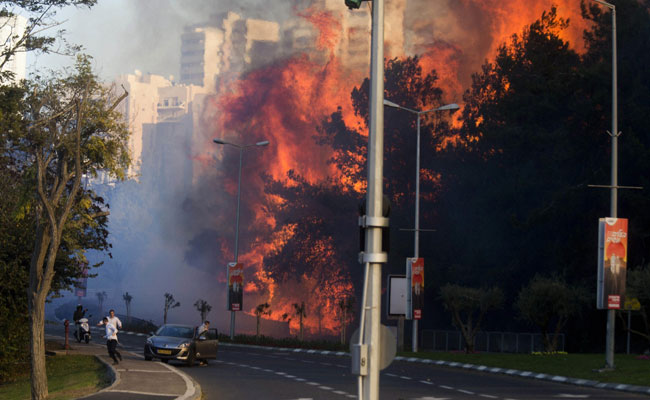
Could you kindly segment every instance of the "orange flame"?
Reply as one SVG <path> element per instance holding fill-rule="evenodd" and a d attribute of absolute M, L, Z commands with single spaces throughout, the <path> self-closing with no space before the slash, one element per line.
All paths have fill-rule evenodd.
<path fill-rule="evenodd" d="M 319 8 L 320 1 L 313 6 L 298 14 L 319 30 L 314 47 L 326 54 L 320 63 L 303 54 L 251 72 L 223 88 L 208 99 L 204 116 L 207 137 L 228 137 L 236 133 L 243 144 L 265 139 L 272 143 L 266 149 L 255 154 L 257 165 L 262 166 L 271 178 L 289 185 L 296 184 L 286 176 L 291 169 L 312 184 L 332 177 L 346 190 L 362 193 L 365 189 L 365 182 L 354 182 L 350 174 L 327 162 L 332 156 L 332 149 L 316 144 L 317 126 L 340 106 L 345 125 L 367 135 L 365 123 L 354 111 L 350 97 L 351 89 L 361 84 L 360 71 L 347 71 L 344 59 L 337 56 L 337 49 L 343 39 L 339 15 Z M 426 1 L 410 10 L 409 5 L 393 7 L 411 14 L 402 24 L 392 23 L 393 29 L 400 26 L 412 26 L 418 33 L 404 32 L 405 50 L 399 55 L 392 47 L 390 56 L 402 57 L 413 51 L 420 55 L 424 74 L 435 69 L 447 101 L 460 103 L 463 91 L 469 86 L 471 73 L 478 70 L 483 62 L 494 57 L 498 47 L 535 20 L 553 4 L 557 4 L 559 16 L 571 18 L 572 26 L 561 35 L 579 52 L 585 47 L 580 39 L 586 23 L 580 18 L 579 2 L 571 0 L 460 0 L 448 3 L 445 12 L 432 17 L 433 9 Z M 349 273 L 344 267 L 328 260 L 337 260 L 331 238 L 315 240 L 307 257 L 314 262 L 295 280 L 283 282 L 274 280 L 264 269 L 265 257 L 282 249 L 295 235 L 296 225 L 282 225 L 260 205 L 266 202 L 279 204 L 287 200 L 261 193 L 263 182 L 259 176 L 251 177 L 251 184 L 260 189 L 257 197 L 246 200 L 255 204 L 253 224 L 259 233 L 249 251 L 241 256 L 248 281 L 245 288 L 247 295 L 271 304 L 271 313 L 267 318 L 279 321 L 291 319 L 289 323 L 294 333 L 299 327 L 293 304 L 308 300 L 305 328 L 313 333 L 322 330 L 334 334 L 341 324 L 337 302 L 355 292 Z M 441 177 L 436 171 L 422 170 L 423 179 L 437 185 Z M 211 154 L 196 155 L 197 163 L 204 165 L 214 158 Z M 444 139 L 438 150 L 450 145 L 461 145 L 455 137 Z M 234 194 L 237 189 L 232 181 L 225 186 L 227 191 Z M 360 165 L 365 164 L 365 154 L 354 155 Z M 233 253 L 222 241 L 222 251 L 225 256 Z M 364 35 L 351 29 L 347 35 Z M 418 41 L 419 45 L 409 43 L 409 38 Z M 248 312 L 254 314 L 254 305 Z"/>

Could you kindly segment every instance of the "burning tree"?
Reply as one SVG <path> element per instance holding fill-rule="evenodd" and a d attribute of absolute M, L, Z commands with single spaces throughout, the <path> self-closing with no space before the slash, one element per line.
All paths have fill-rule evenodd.
<path fill-rule="evenodd" d="M 169 293 L 165 293 L 164 298 L 165 296 L 164 309 L 164 316 L 163 320 L 165 325 L 167 322 L 167 318 L 168 310 L 172 308 L 175 308 L 180 306 L 180 302 L 175 301 L 173 295 Z"/>
<path fill-rule="evenodd" d="M 123 294 L 123 299 L 125 302 L 126 307 L 127 321 L 130 322 L 131 320 L 131 302 L 133 298 L 128 292 L 127 292 Z"/>
<path fill-rule="evenodd" d="M 303 300 L 300 304 L 294 303 L 292 305 L 295 311 L 295 315 L 298 316 L 299 320 L 299 340 L 302 341 L 303 339 L 303 318 L 307 318 L 306 312 L 306 308 Z"/>
<path fill-rule="evenodd" d="M 261 316 L 264 315 L 269 315 L 271 314 L 269 302 L 265 302 L 256 306 L 255 311 L 254 310 L 256 317 L 256 337 L 260 338 L 259 337 L 260 333 L 260 328 Z"/>
<path fill-rule="evenodd" d="M 202 299 L 198 299 L 194 304 L 195 308 L 199 311 L 202 323 L 205 322 L 208 313 L 211 311 L 212 307 L 206 301 Z"/>
<path fill-rule="evenodd" d="M 352 297 L 347 297 L 347 298 L 339 300 L 338 305 L 339 309 L 340 329 L 340 334 L 341 344 L 345 344 L 347 336 L 346 331 L 347 325 L 351 322 L 353 314 L 352 313 L 354 306 L 356 300 Z"/>

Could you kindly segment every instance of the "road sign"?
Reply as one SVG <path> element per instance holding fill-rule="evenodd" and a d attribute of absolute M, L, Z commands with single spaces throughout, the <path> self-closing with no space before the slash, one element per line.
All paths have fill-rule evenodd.
<path fill-rule="evenodd" d="M 388 318 L 391 319 L 397 318 L 405 316 L 407 307 L 406 303 L 407 295 L 407 289 L 408 287 L 406 277 L 405 275 L 389 275 L 387 287 L 388 291 L 388 299 L 387 304 Z"/>

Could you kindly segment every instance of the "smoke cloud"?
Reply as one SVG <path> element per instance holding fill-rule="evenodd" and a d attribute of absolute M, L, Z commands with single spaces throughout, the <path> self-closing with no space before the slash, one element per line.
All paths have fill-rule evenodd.
<path fill-rule="evenodd" d="M 231 146 L 218 146 L 211 142 L 215 137 L 246 144 L 268 139 L 272 144 L 264 148 L 250 147 L 243 155 L 239 258 L 246 265 L 245 280 L 250 283 L 243 301 L 245 311 L 274 296 L 276 300 L 291 291 L 308 297 L 314 291 L 310 285 L 293 286 L 269 280 L 264 271 L 264 256 L 281 245 L 292 229 L 279 226 L 266 206 L 271 202 L 283 200 L 270 198 L 264 193 L 264 184 L 269 178 L 284 180 L 288 171 L 298 171 L 311 184 L 336 175 L 337 171 L 327 163 L 331 150 L 314 142 L 317 124 L 340 106 L 348 125 L 363 128 L 350 103 L 350 90 L 360 84 L 368 69 L 349 71 L 331 49 L 340 39 L 340 32 L 329 30 L 324 41 L 314 37 L 313 49 L 324 45 L 320 59 L 297 53 L 260 68 L 222 86 L 198 105 L 201 123 L 196 130 L 180 138 L 171 125 L 159 151 L 143 154 L 143 165 L 157 165 L 157 169 L 144 169 L 139 181 L 97 188 L 111 203 L 111 240 L 114 244 L 113 255 L 90 281 L 88 302 L 96 301 L 93 292 L 107 291 L 106 307 L 123 312 L 122 292 L 131 293 L 133 315 L 162 322 L 164 292 L 172 293 L 182 306 L 169 312 L 173 322 L 198 323 L 199 313 L 192 305 L 201 297 L 214 307 L 207 318 L 226 331 L 230 320 L 226 305 L 226 264 L 234 259 L 237 183 L 239 151 Z M 322 26 L 336 26 L 343 13 L 349 13 L 341 1 L 244 0 L 212 1 L 153 0 L 147 1 L 121 0 L 100 3 L 93 10 L 62 11 L 71 42 L 82 43 L 95 58 L 99 72 L 107 79 L 136 70 L 167 76 L 179 74 L 181 34 L 186 25 L 206 23 L 211 16 L 231 10 L 246 17 L 284 22 L 291 18 L 310 20 L 309 13 L 339 2 L 339 6 L 318 18 Z M 405 0 L 387 5 L 387 38 L 391 57 L 421 55 L 426 69 L 436 69 L 449 101 L 460 102 L 462 92 L 471 83 L 471 73 L 494 54 L 498 46 L 550 8 L 551 1 L 448 0 L 434 3 L 427 0 Z M 580 23 L 578 5 L 566 0 L 558 1 L 560 14 Z M 250 331 L 253 319 L 238 313 L 238 326 Z M 344 272 L 335 277 L 348 292 L 352 285 Z M 568 38 L 579 38 L 581 26 L 574 24 Z M 317 265 L 319 274 L 326 276 L 328 265 Z M 362 31 L 359 38 L 368 40 L 369 31 Z M 103 255 L 90 255 L 103 260 Z"/>

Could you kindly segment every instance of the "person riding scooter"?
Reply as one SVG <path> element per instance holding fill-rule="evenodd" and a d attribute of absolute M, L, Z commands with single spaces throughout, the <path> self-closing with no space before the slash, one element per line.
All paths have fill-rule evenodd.
<path fill-rule="evenodd" d="M 73 320 L 75 324 L 75 329 L 74 334 L 77 341 L 81 341 L 83 338 L 81 331 L 80 333 L 81 327 L 80 319 L 84 318 L 85 314 L 88 310 L 83 308 L 81 304 L 78 304 L 75 311 L 73 315 Z"/>

